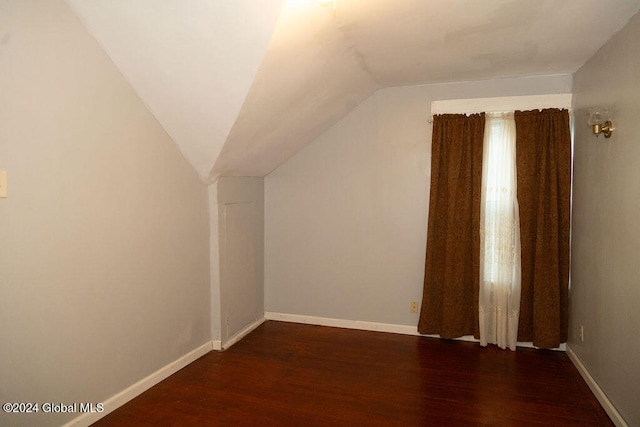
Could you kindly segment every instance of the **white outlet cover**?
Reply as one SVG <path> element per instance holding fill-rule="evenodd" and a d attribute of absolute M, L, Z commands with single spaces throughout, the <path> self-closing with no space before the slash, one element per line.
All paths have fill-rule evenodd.
<path fill-rule="evenodd" d="M 7 171 L 0 171 L 0 198 L 4 198 L 8 197 L 7 194 Z"/>

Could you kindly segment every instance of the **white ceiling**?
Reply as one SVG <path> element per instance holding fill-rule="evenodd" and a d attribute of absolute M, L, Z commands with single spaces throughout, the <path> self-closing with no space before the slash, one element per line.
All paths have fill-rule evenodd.
<path fill-rule="evenodd" d="M 256 1 L 252 0 L 66 0 L 132 86 L 142 100 L 172 138 L 203 180 L 208 181 L 210 169 L 218 156 L 236 119 L 267 48 L 284 0 Z"/>
<path fill-rule="evenodd" d="M 339 0 L 324 7 L 316 0 L 66 0 L 189 160 L 205 182 L 223 175 L 265 176 L 381 87 L 467 80 L 574 72 L 640 9 L 640 0 Z"/>

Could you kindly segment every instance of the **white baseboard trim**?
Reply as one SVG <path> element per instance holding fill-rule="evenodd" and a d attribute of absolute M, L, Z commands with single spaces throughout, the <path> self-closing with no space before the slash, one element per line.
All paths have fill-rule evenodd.
<path fill-rule="evenodd" d="M 331 318 L 273 312 L 265 312 L 265 319 L 270 320 L 324 326 L 370 331 L 384 332 L 436 338 L 441 338 L 437 335 L 422 335 L 417 330 L 417 326 L 412 326 L 372 322 Z M 473 335 L 459 337 L 454 339 L 459 341 L 480 342 Z M 538 348 L 529 342 L 518 342 L 516 346 L 526 348 Z M 562 343 L 559 347 L 552 350 L 562 351 L 566 351 L 566 344 Z"/>
<path fill-rule="evenodd" d="M 63 426 L 65 427 L 82 427 L 89 426 L 126 403 L 181 369 L 209 352 L 213 350 L 213 342 L 209 341 L 176 360 L 168 364 L 141 380 L 104 401 L 104 411 L 100 413 L 85 413 L 75 418 Z"/>
<path fill-rule="evenodd" d="M 222 342 L 221 349 L 226 350 L 239 341 L 267 320 L 264 316 L 263 318 L 258 319 L 233 335 L 223 343 Z"/>
<path fill-rule="evenodd" d="M 291 314 L 272 312 L 265 312 L 265 319 L 270 320 L 315 325 L 343 328 L 394 333 L 409 335 L 420 335 L 417 330 L 417 326 L 411 326 L 371 322 L 330 318 L 302 315 Z"/>
<path fill-rule="evenodd" d="M 605 393 L 600 387 L 579 358 L 571 348 L 568 345 L 566 352 L 571 361 L 577 369 L 595 396 L 609 416 L 614 424 L 618 427 L 628 427 L 628 425 L 621 415 L 614 406 Z"/>
<path fill-rule="evenodd" d="M 212 342 L 212 346 L 214 351 L 222 351 L 223 347 L 222 346 L 222 341 L 220 340 L 213 340 Z"/>

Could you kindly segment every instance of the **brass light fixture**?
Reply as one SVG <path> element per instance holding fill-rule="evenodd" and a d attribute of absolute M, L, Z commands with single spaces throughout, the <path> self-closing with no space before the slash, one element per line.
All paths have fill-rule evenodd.
<path fill-rule="evenodd" d="M 593 128 L 593 132 L 597 137 L 600 133 L 604 134 L 605 138 L 610 138 L 613 131 L 612 123 L 609 117 L 609 111 L 600 107 L 596 107 L 589 109 L 589 115 L 588 124 Z"/>

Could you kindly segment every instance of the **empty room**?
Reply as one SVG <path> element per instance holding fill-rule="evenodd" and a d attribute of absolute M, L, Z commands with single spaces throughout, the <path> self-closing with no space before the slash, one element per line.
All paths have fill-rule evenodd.
<path fill-rule="evenodd" d="M 640 0 L 396 0 L 0 0 L 0 402 L 0 426 L 174 425 L 595 425 L 640 426 L 640 282 L 638 278 L 640 177 Z"/>

